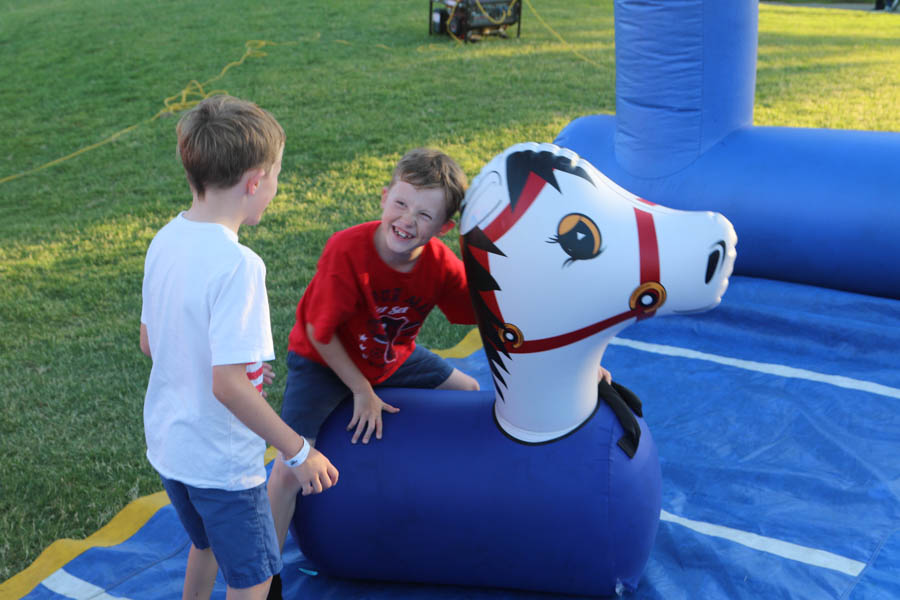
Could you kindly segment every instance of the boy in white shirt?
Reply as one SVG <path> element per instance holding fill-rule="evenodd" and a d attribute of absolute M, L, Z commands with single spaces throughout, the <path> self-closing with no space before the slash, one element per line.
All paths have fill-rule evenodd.
<path fill-rule="evenodd" d="M 267 496 L 264 458 L 266 442 L 275 447 L 305 493 L 318 493 L 336 484 L 339 474 L 332 464 L 283 421 L 261 395 L 262 383 L 273 379 L 268 361 L 274 358 L 263 260 L 237 240 L 240 225 L 256 225 L 276 192 L 286 134 L 272 115 L 253 104 L 224 95 L 206 99 L 182 117 L 177 125 L 178 149 L 192 193 L 192 206 L 157 232 L 146 254 L 139 347 L 154 360 L 143 407 L 148 460 L 158 472 L 191 542 L 183 593 L 185 598 L 210 598 L 218 568 L 222 568 L 229 599 L 266 598 L 272 575 L 281 571 L 280 551 Z"/>

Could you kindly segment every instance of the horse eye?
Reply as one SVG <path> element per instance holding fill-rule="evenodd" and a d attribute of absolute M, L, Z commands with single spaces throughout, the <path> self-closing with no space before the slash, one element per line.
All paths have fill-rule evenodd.
<path fill-rule="evenodd" d="M 569 264 L 574 261 L 594 258 L 602 252 L 602 237 L 598 227 L 588 216 L 578 213 L 571 213 L 562 219 L 557 228 L 557 235 L 550 239 L 550 243 L 558 243 L 563 250 L 570 257 L 565 264 Z"/>

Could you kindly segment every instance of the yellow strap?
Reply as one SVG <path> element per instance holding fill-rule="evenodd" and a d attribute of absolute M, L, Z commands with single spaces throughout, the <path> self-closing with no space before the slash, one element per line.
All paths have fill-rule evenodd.
<path fill-rule="evenodd" d="M 84 540 L 60 539 L 49 545 L 30 566 L 6 581 L 0 584 L 0 598 L 19 598 L 27 594 L 41 582 L 75 558 L 90 548 L 115 546 L 125 541 L 139 529 L 162 507 L 170 503 L 165 491 L 161 491 L 135 500 L 122 509 L 108 524 Z"/>
<path fill-rule="evenodd" d="M 473 328 L 466 335 L 457 345 L 452 348 L 444 350 L 434 350 L 434 353 L 444 358 L 463 358 L 469 356 L 475 351 L 482 347 L 481 339 L 477 328 Z"/>

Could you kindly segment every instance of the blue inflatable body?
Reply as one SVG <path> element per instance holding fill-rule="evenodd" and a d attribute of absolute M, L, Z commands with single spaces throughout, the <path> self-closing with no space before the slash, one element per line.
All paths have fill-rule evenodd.
<path fill-rule="evenodd" d="M 397 417 L 389 418 L 384 439 L 366 445 L 352 445 L 345 429 L 353 407 L 346 401 L 328 418 L 315 445 L 341 469 L 339 484 L 324 494 L 300 498 L 292 527 L 304 555 L 325 573 L 345 578 L 421 582 L 524 589 L 577 594 L 612 595 L 618 582 L 626 589 L 635 589 L 655 539 L 660 507 L 660 473 L 656 448 L 642 418 L 640 442 L 632 460 L 616 443 L 625 432 L 607 405 L 601 403 L 592 418 L 574 433 L 551 444 L 526 445 L 505 436 L 492 417 L 494 392 L 465 392 L 389 389 L 378 391 L 383 400 L 402 409 Z"/>

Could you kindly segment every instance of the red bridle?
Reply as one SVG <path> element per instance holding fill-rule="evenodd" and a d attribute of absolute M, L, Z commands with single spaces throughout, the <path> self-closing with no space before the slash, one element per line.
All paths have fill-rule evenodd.
<path fill-rule="evenodd" d="M 629 309 L 606 319 L 567 333 L 540 339 L 526 339 L 518 327 L 508 323 L 499 328 L 500 337 L 505 343 L 505 350 L 510 353 L 530 353 L 546 351 L 574 343 L 631 318 L 643 319 L 652 316 L 666 300 L 666 290 L 660 283 L 660 267 L 657 237 L 652 213 L 635 208 L 640 257 L 640 284 L 631 294 L 628 305 Z M 530 173 L 518 201 L 514 215 L 509 205 L 484 231 L 493 242 L 500 238 L 525 212 L 547 183 L 534 173 Z M 496 316 L 502 320 L 494 292 L 487 292 L 486 301 Z M 651 205 L 648 201 L 640 200 Z"/>

